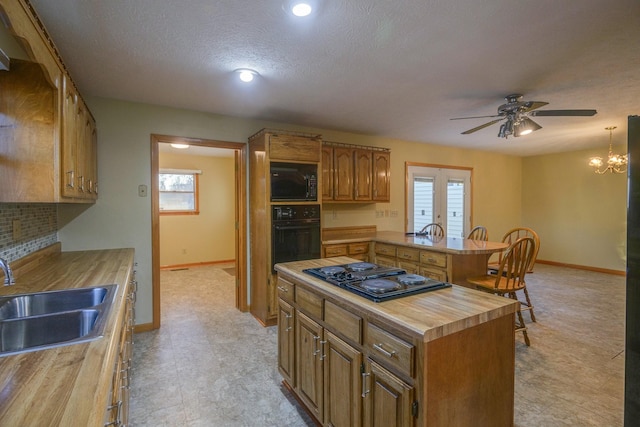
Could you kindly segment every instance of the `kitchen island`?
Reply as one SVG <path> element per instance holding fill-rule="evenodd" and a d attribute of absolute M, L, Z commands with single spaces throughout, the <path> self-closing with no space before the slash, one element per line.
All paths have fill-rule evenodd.
<path fill-rule="evenodd" d="M 113 284 L 117 285 L 102 337 L 87 342 L 0 357 L 0 426 L 96 426 L 126 424 L 128 379 L 131 364 L 129 340 L 133 325 L 132 305 L 135 298 L 133 281 L 134 249 L 120 249 L 67 252 L 61 252 L 59 243 L 38 252 L 26 261 L 20 260 L 12 264 L 16 280 L 16 285 L 0 287 L 0 296 Z"/>
<path fill-rule="evenodd" d="M 320 424 L 339 426 L 379 425 L 392 426 L 513 426 L 515 349 L 514 323 L 517 301 L 454 285 L 447 288 L 379 303 L 373 302 L 305 273 L 304 269 L 351 263 L 357 261 L 347 256 L 276 264 L 278 283 L 278 362 L 284 385 L 292 390 L 301 403 Z"/>

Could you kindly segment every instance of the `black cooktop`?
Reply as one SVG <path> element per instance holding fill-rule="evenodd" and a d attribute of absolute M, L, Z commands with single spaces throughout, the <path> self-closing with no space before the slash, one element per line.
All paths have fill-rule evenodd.
<path fill-rule="evenodd" d="M 409 274 L 403 269 L 392 267 L 385 267 L 370 263 L 360 262 L 348 264 L 307 269 L 303 272 L 350 291 L 375 302 L 379 302 L 430 291 L 451 287 L 450 284 L 438 281 L 415 274 Z"/>

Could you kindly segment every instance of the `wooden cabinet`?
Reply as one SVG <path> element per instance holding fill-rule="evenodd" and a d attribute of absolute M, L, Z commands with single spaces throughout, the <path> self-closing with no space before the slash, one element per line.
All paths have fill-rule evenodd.
<path fill-rule="evenodd" d="M 296 317 L 296 384 L 295 389 L 297 394 L 304 403 L 307 408 L 316 419 L 322 422 L 324 413 L 323 412 L 323 360 L 322 353 L 323 329 L 318 323 L 299 311 Z"/>
<path fill-rule="evenodd" d="M 323 201 L 328 202 L 390 202 L 390 154 L 388 150 L 371 147 L 334 143 L 324 143 L 322 150 L 322 183 L 328 188 L 322 189 Z"/>
<path fill-rule="evenodd" d="M 278 367 L 284 381 L 318 422 L 323 425 L 337 427 L 385 426 L 409 426 L 413 421 L 413 387 L 406 381 L 412 379 L 415 372 L 416 358 L 416 349 L 414 345 L 377 326 L 367 323 L 360 313 L 355 313 L 323 297 L 311 289 L 295 283 L 292 277 L 279 277 Z M 406 380 L 389 371 L 398 371 Z"/>
<path fill-rule="evenodd" d="M 11 59 L 10 70 L 0 73 L 1 107 L 5 118 L 0 125 L 4 128 L 0 140 L 0 157 L 11 166 L 0 170 L 0 177 L 4 183 L 8 183 L 0 195 L 0 202 L 94 202 L 96 197 L 96 172 L 97 138 L 95 122 L 74 85 L 56 48 L 29 4 L 23 0 L 0 0 L 0 15 L 28 56 L 30 61 Z"/>
<path fill-rule="evenodd" d="M 361 387 L 362 353 L 329 331 L 324 330 L 324 362 L 324 424 L 328 426 L 343 427 L 362 426 L 362 404 Z"/>
<path fill-rule="evenodd" d="M 333 244 L 323 245 L 322 257 L 326 258 L 342 256 L 348 256 L 352 258 L 367 262 L 369 261 L 369 242 L 353 242 L 355 243 L 341 244 Z"/>
<path fill-rule="evenodd" d="M 450 281 L 453 276 L 450 270 L 453 264 L 451 255 L 435 251 L 423 250 L 406 246 L 375 242 L 374 247 L 375 259 L 373 262 L 380 265 L 390 267 L 399 267 L 411 274 L 417 274 L 440 281 Z M 460 264 L 462 265 L 463 261 L 461 257 Z"/>
<path fill-rule="evenodd" d="M 70 197 L 95 200 L 97 196 L 97 132 L 95 122 L 91 114 L 69 79 L 65 77 L 64 82 L 64 96 L 61 151 L 61 167 L 62 187 L 61 192 L 64 197 Z"/>
<path fill-rule="evenodd" d="M 373 151 L 362 149 L 357 149 L 353 151 L 354 161 L 354 200 L 359 201 L 370 201 L 373 199 L 372 194 L 372 167 Z"/>
<path fill-rule="evenodd" d="M 306 134 L 276 130 L 263 129 L 249 138 L 249 202 L 251 207 L 249 216 L 251 304 L 250 309 L 253 316 L 265 326 L 275 325 L 278 317 L 277 284 L 276 276 L 272 269 L 272 207 L 281 203 L 271 202 L 270 161 L 282 161 L 315 164 L 320 163 L 321 153 L 321 139 L 319 135 Z M 288 202 L 284 204 L 310 205 L 318 205 L 318 202 Z M 318 188 L 320 195 L 322 190 L 321 181 Z"/>
<path fill-rule="evenodd" d="M 129 415 L 130 385 L 132 370 L 133 340 L 133 331 L 135 323 L 135 304 L 137 288 L 137 284 L 134 271 L 132 280 L 128 287 L 126 301 L 124 309 L 120 332 L 120 340 L 118 350 L 118 357 L 114 367 L 112 385 L 109 402 L 106 413 L 104 426 L 113 426 L 117 427 L 129 425 Z"/>
<path fill-rule="evenodd" d="M 373 165 L 372 180 L 373 192 L 372 197 L 373 201 L 390 202 L 390 173 L 391 169 L 390 160 L 390 153 L 385 151 L 373 151 Z"/>
<path fill-rule="evenodd" d="M 278 364 L 279 372 L 288 383 L 295 387 L 296 382 L 295 379 L 295 343 L 294 326 L 295 324 L 294 311 L 291 305 L 280 299 L 279 302 L 278 329 Z"/>
<path fill-rule="evenodd" d="M 363 386 L 364 404 L 364 420 L 366 426 L 386 426 L 409 427 L 414 423 L 413 412 L 414 398 L 413 393 L 415 389 L 380 365 L 368 359 L 366 364 L 364 376 L 366 382 Z"/>

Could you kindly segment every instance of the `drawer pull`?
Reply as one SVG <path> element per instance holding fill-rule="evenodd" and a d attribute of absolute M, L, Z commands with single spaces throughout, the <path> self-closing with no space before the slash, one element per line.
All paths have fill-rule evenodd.
<path fill-rule="evenodd" d="M 389 351 L 383 348 L 383 344 L 381 342 L 380 344 L 374 343 L 373 346 L 373 348 L 384 354 L 386 356 L 390 358 L 391 358 L 398 353 L 395 350 L 391 351 Z"/>
<path fill-rule="evenodd" d="M 284 293 L 288 293 L 288 288 L 282 287 L 283 286 L 278 286 L 277 288 Z"/>
<path fill-rule="evenodd" d="M 370 389 L 367 389 L 366 386 L 366 378 L 370 376 L 372 374 L 363 372 L 361 373 L 362 377 L 362 392 L 361 397 L 364 398 L 370 393 Z"/>

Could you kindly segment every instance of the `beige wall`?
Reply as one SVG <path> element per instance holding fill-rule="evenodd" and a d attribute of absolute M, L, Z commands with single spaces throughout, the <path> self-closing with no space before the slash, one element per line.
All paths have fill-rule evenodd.
<path fill-rule="evenodd" d="M 138 323 L 150 323 L 152 318 L 151 249 L 151 202 L 149 197 L 138 197 L 138 184 L 150 185 L 150 133 L 239 142 L 246 142 L 248 137 L 264 127 L 321 133 L 328 140 L 392 148 L 392 189 L 391 202 L 374 205 L 333 205 L 328 207 L 323 216 L 323 227 L 376 224 L 379 230 L 404 230 L 404 162 L 410 161 L 473 167 L 474 224 L 487 225 L 491 238 L 497 239 L 508 229 L 518 224 L 532 225 L 543 233 L 542 253 L 545 260 L 557 255 L 562 258 L 551 260 L 568 262 L 564 251 L 552 252 L 554 230 L 547 232 L 545 223 L 552 220 L 548 212 L 554 208 L 544 199 L 535 212 L 531 207 L 531 195 L 524 202 L 520 195 L 533 192 L 536 184 L 535 174 L 545 176 L 541 171 L 549 169 L 549 179 L 556 183 L 558 168 L 545 166 L 546 161 L 553 162 L 553 156 L 527 159 L 470 150 L 465 150 L 308 128 L 297 126 L 227 117 L 191 111 L 124 102 L 102 98 L 88 98 L 87 102 L 97 121 L 99 140 L 98 146 L 100 197 L 96 204 L 88 208 L 62 207 L 70 212 L 60 212 L 62 227 L 58 234 L 64 250 L 76 250 L 127 247 L 135 247 L 140 297 L 136 303 Z M 601 260 L 603 252 L 616 251 L 619 239 L 616 233 L 602 233 L 574 252 L 578 259 L 570 258 L 574 263 L 583 265 Z M 594 212 L 594 192 L 574 201 L 589 207 L 579 210 L 584 219 L 581 230 L 567 235 L 571 240 L 601 225 L 600 218 L 590 219 Z M 613 204 L 608 192 L 598 190 L 599 208 L 609 209 Z M 574 217 L 557 216 L 559 223 L 556 228 L 573 227 Z M 590 175 L 584 177 L 589 187 L 603 183 Z M 375 218 L 375 210 L 390 211 L 390 217 Z M 546 217 L 540 221 L 532 219 L 534 212 Z M 398 217 L 391 217 L 391 211 L 398 211 Z M 601 180 L 620 177 L 597 177 Z M 523 180 L 523 169 L 528 177 Z"/>
<path fill-rule="evenodd" d="M 523 224 L 536 230 L 542 240 L 538 259 L 598 268 L 624 271 L 626 263 L 626 215 L 627 183 L 626 174 L 596 175 L 587 164 L 589 158 L 595 155 L 601 156 L 607 153 L 600 149 L 564 153 L 524 158 L 523 162 L 522 199 Z M 626 147 L 614 147 L 615 152 L 626 152 Z"/>
<path fill-rule="evenodd" d="M 235 259 L 235 162 L 233 157 L 220 157 L 198 156 L 161 152 L 159 158 L 159 168 L 202 170 L 199 176 L 199 215 L 160 215 L 160 266 L 170 266 L 231 260 Z"/>

